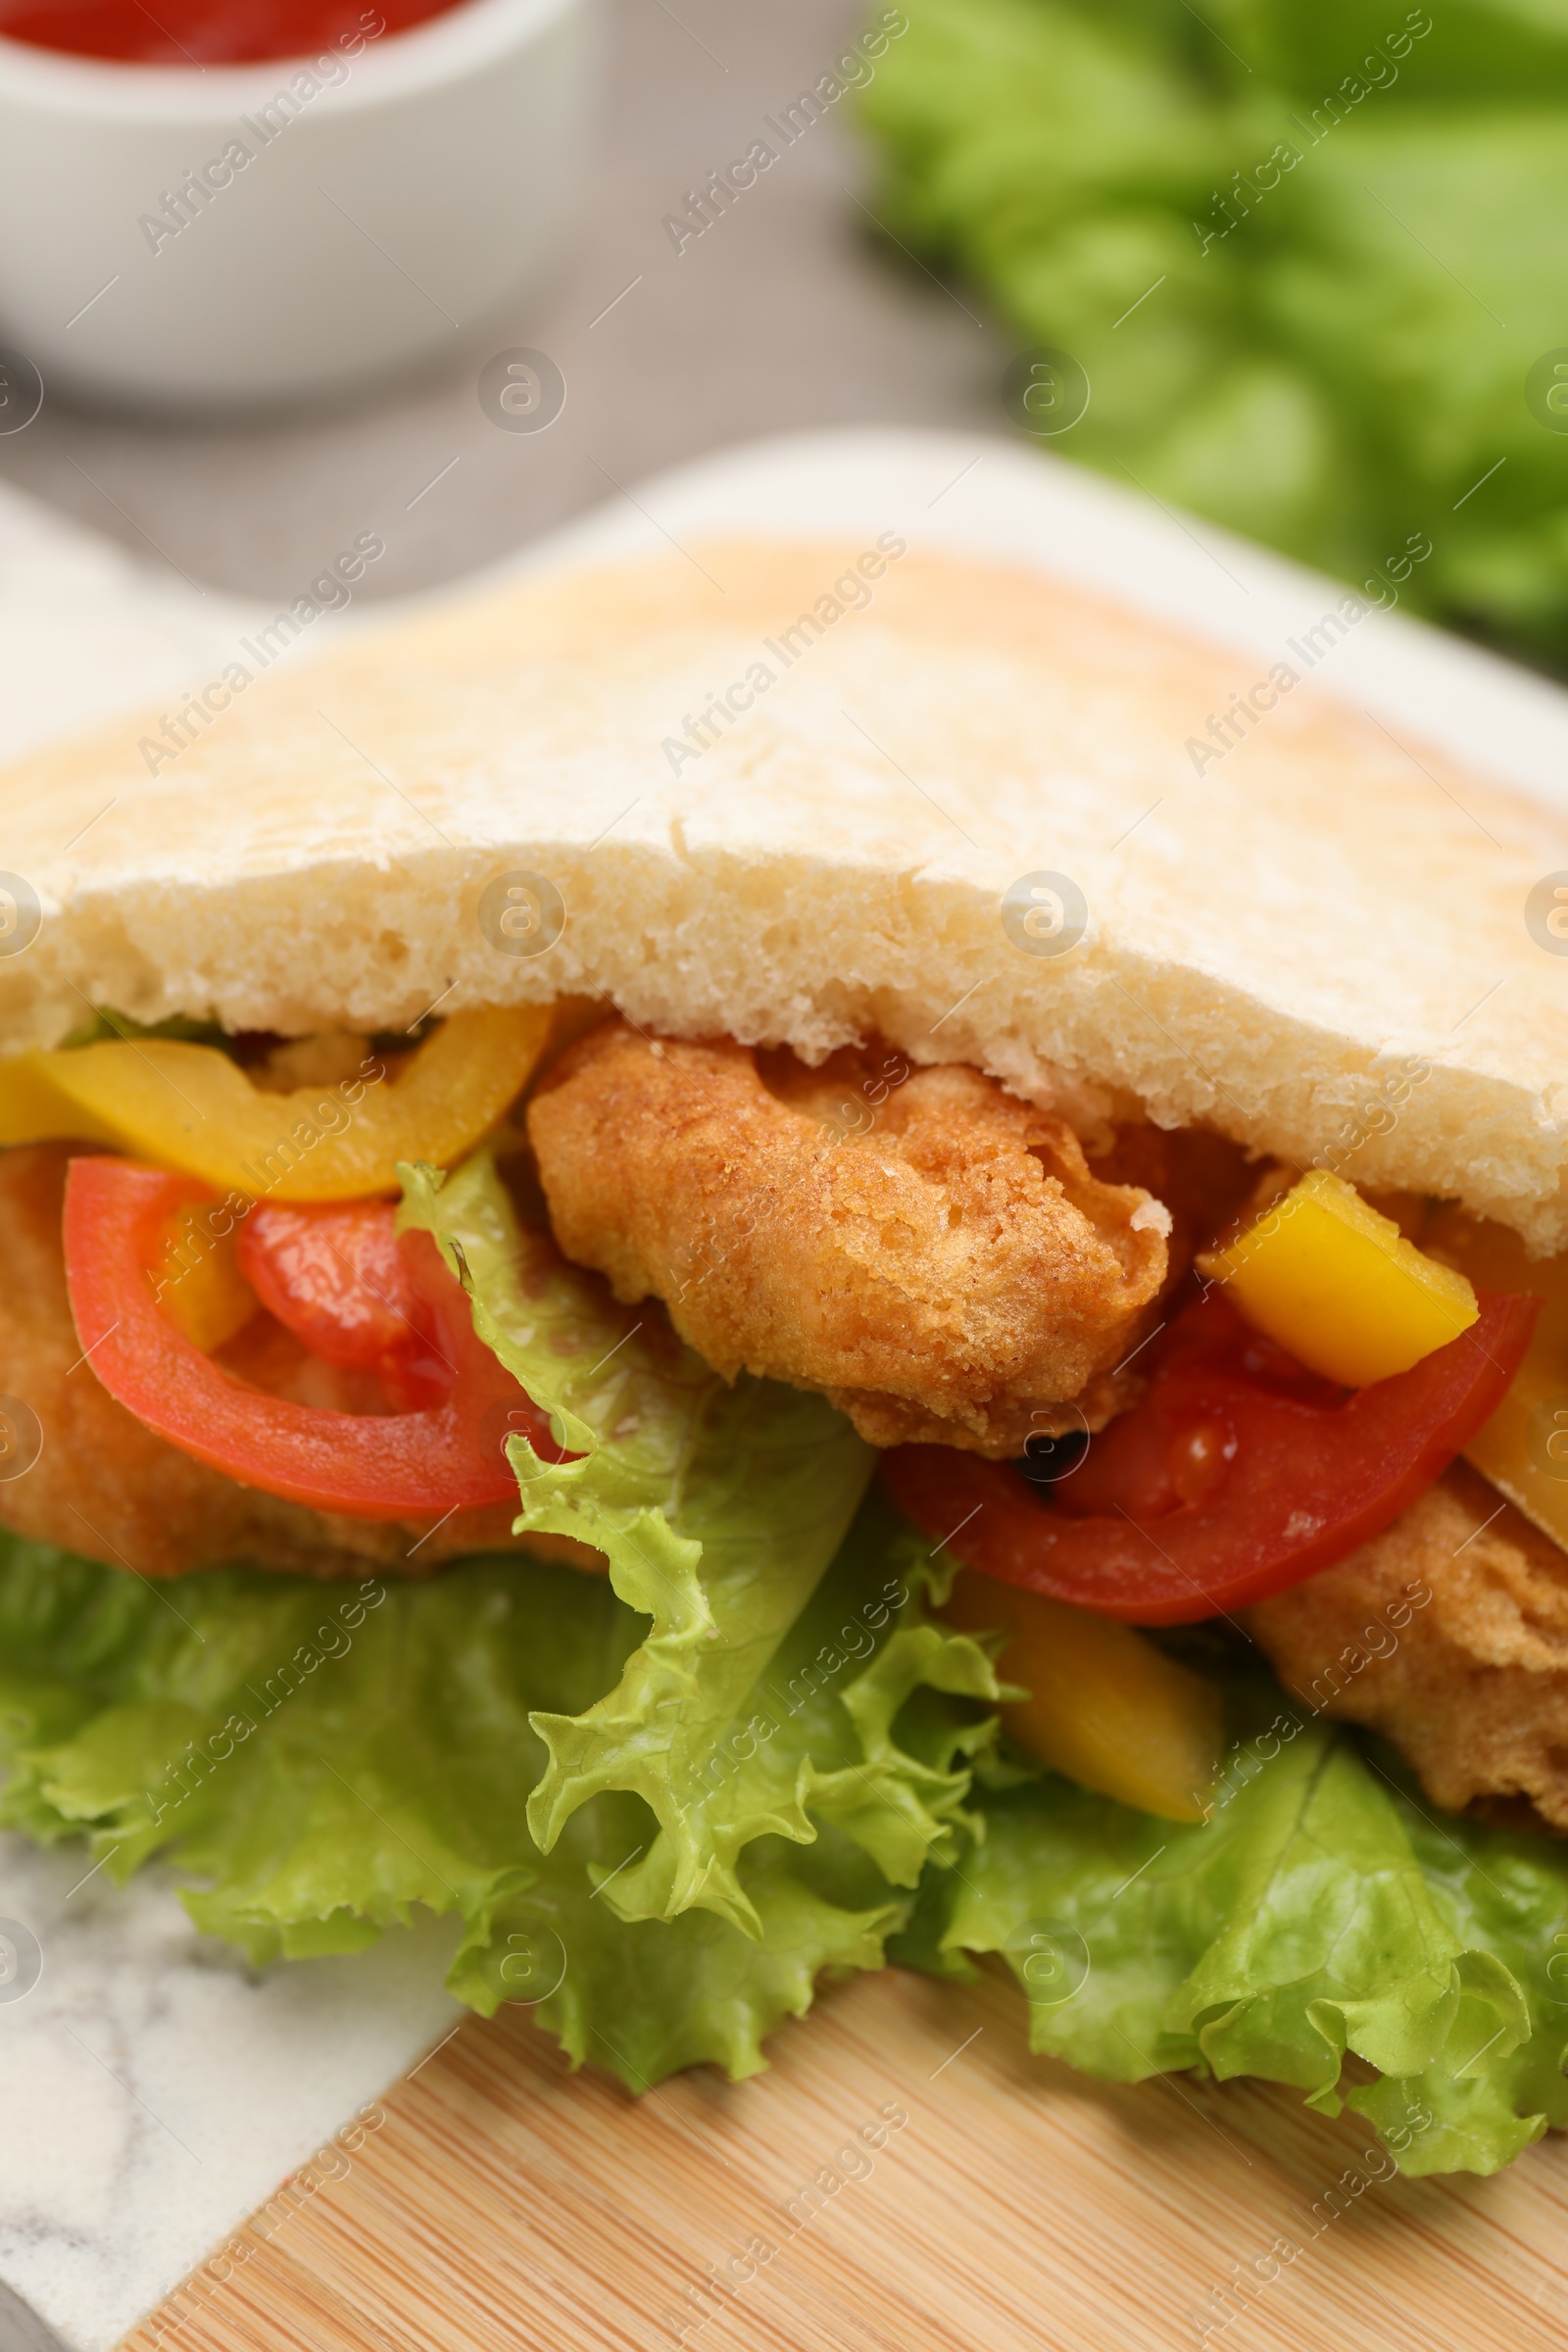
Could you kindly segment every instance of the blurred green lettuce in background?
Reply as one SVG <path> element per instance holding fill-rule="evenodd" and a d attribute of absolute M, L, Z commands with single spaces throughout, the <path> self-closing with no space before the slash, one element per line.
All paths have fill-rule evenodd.
<path fill-rule="evenodd" d="M 1563 0 L 1458 0 L 1409 9 L 1402 0 L 908 0 L 909 31 L 891 48 L 861 104 L 885 168 L 878 215 L 918 255 L 983 288 L 1026 347 L 1061 347 L 1087 371 L 1093 393 L 1082 420 L 1049 446 L 1356 583 L 1378 579 L 1414 534 L 1434 551 L 1399 582 L 1399 602 L 1556 668 L 1568 668 L 1568 7 Z"/>

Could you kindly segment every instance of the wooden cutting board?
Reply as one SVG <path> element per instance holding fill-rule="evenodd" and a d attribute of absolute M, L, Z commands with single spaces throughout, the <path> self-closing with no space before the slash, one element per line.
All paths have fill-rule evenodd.
<path fill-rule="evenodd" d="M 1556 2352 L 1568 2335 L 1568 2139 L 1544 2142 L 1496 2180 L 1383 2180 L 1363 2124 L 1323 2122 L 1286 2091 L 1174 2080 L 1134 2088 L 1102 2087 L 1026 2054 L 1020 1997 L 997 1979 L 961 1990 L 893 1972 L 827 1990 L 812 2017 L 776 2037 L 772 2072 L 736 2086 L 705 2068 L 635 2100 L 603 2075 L 569 2075 L 556 2047 L 515 2009 L 487 2024 L 471 2018 L 390 2091 L 346 2173 L 273 2202 L 198 2294 L 180 2294 L 127 2336 L 122 2352 L 662 2352 L 682 2341 L 719 2352 L 1154 2352 L 1210 2343 L 1250 2352 Z M 1223 2298 L 1239 2270 L 1251 2283 Z"/>

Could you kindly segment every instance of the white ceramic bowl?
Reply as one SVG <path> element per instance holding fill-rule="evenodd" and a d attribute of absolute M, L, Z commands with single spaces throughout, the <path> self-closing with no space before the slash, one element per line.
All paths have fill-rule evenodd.
<path fill-rule="evenodd" d="M 466 336 L 540 281 L 560 243 L 584 144 L 598 51 L 594 0 L 467 0 L 399 36 L 371 37 L 355 56 L 332 51 L 325 73 L 310 59 L 176 70 L 78 59 L 0 39 L 0 341 L 30 360 L 48 386 L 151 405 L 227 406 L 349 388 Z"/>

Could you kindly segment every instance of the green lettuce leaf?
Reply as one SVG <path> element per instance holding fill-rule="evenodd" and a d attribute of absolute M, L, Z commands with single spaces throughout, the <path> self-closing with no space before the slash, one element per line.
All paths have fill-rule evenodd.
<path fill-rule="evenodd" d="M 1329 2115 L 1347 2103 L 1376 2124 L 1403 2172 L 1495 2171 L 1550 2126 L 1568 2125 L 1568 1854 L 1551 1840 L 1431 1816 L 1347 1735 L 1288 1714 L 1241 1748 L 1210 1818 L 1198 1825 L 1153 1820 L 1048 1774 L 978 1797 L 986 1833 L 952 1872 L 930 1874 L 917 1916 L 892 1955 L 943 1974 L 964 1974 L 969 1953 L 1001 1953 L 1028 1996 L 1030 2046 L 1102 2078 L 1128 2082 L 1183 2067 L 1223 2080 L 1246 2074 L 1295 2085 Z M 1342 2082 L 1348 2052 L 1378 2071 L 1377 2082 Z"/>
<path fill-rule="evenodd" d="M 1206 1824 L 1156 1822 L 991 1750 L 995 1725 L 987 1706 L 909 1679 L 928 1638 L 915 1544 L 868 1505 L 773 1664 L 779 1741 L 830 1773 L 868 1745 L 895 1739 L 909 1782 L 933 1789 L 978 1780 L 912 1895 L 877 1868 L 872 1825 L 823 1821 L 813 1842 L 759 1838 L 736 1866 L 760 1936 L 695 1906 L 668 1923 L 621 1920 L 606 1898 L 651 1822 L 636 1794 L 607 1790 L 574 1812 L 548 1857 L 530 1839 L 526 1802 L 547 1759 L 529 1719 L 542 1699 L 581 1715 L 621 1673 L 643 1627 L 603 1579 L 513 1558 L 462 1561 L 427 1585 L 337 1587 L 222 1569 L 162 1591 L 21 1540 L 0 1539 L 0 1743 L 10 1767 L 0 1817 L 45 1842 L 79 1834 L 117 1879 L 158 1851 L 197 1885 L 183 1897 L 198 1924 L 240 1944 L 253 1961 L 359 1948 L 418 1906 L 459 1915 L 464 1935 L 448 1983 L 476 2009 L 528 2004 L 576 2060 L 592 2059 L 637 2089 L 705 2058 L 745 2076 L 782 2017 L 806 2013 L 818 1977 L 896 1960 L 956 1978 L 973 1973 L 969 1954 L 1001 1953 L 1028 1995 L 1031 2046 L 1117 2082 L 1181 2068 L 1289 2082 L 1331 2114 L 1344 2100 L 1378 2128 L 1405 2172 L 1494 2171 L 1568 2113 L 1568 1855 L 1552 1841 L 1429 1814 L 1349 1738 L 1319 1725 L 1244 1743 Z M 1349 2052 L 1379 2073 L 1346 2084 Z"/>
<path fill-rule="evenodd" d="M 1344 577 L 1370 601 L 1447 617 L 1561 665 L 1568 648 L 1568 438 L 1545 399 L 1565 344 L 1558 293 L 1568 267 L 1568 21 L 1561 10 L 1492 0 L 1392 14 L 1365 0 L 1308 9 L 1293 0 L 907 0 L 908 30 L 890 44 L 860 101 L 886 173 L 876 210 L 902 243 L 984 289 L 1026 349 L 1065 348 L 1093 385 L 1087 412 L 1049 446 Z"/>
<path fill-rule="evenodd" d="M 604 1902 L 625 1921 L 668 1920 L 699 1907 L 759 1937 L 764 1922 L 739 1869 L 742 1855 L 760 1838 L 808 1842 L 832 1821 L 897 1885 L 910 1886 L 960 1816 L 967 1770 L 929 1767 L 895 1742 L 892 1718 L 917 1684 L 982 1698 L 997 1691 L 988 1661 L 972 1642 L 926 1625 L 900 1629 L 847 1697 L 802 1741 L 813 1682 L 839 1679 L 854 1661 L 833 1647 L 837 1601 L 812 1616 L 808 1607 L 866 1491 L 875 1455 L 822 1398 L 742 1376 L 732 1388 L 673 1339 L 659 1309 L 617 1307 L 602 1284 L 561 1260 L 546 1235 L 520 1227 L 489 1157 L 480 1153 L 446 1181 L 427 1169 L 405 1170 L 404 1221 L 431 1231 L 468 1289 L 477 1330 L 551 1418 L 557 1441 L 580 1458 L 547 1466 L 521 1437 L 510 1442 L 523 1501 L 517 1528 L 572 1536 L 604 1551 L 618 1597 L 654 1622 L 612 1689 L 580 1711 L 540 1709 L 533 1721 L 550 1758 L 527 1810 L 532 1837 L 550 1852 L 578 1809 L 608 1791 L 640 1796 L 658 1831 L 601 1878 Z M 797 1630 L 805 1610 L 817 1648 L 802 1657 Z"/>
<path fill-rule="evenodd" d="M 467 1287 L 477 1327 L 523 1378 L 577 1459 L 550 1466 L 514 1440 L 524 1527 L 584 1538 L 611 1558 L 609 1578 L 514 1556 L 462 1560 L 428 1583 L 336 1586 L 223 1567 L 161 1588 L 16 1538 L 0 1538 L 0 1818 L 45 1842 L 77 1835 L 117 1879 L 158 1854 L 181 1875 L 191 1916 L 257 1962 L 361 1948 L 419 1907 L 454 1916 L 461 1937 L 448 1982 L 472 2006 L 529 2005 L 578 2063 L 590 2057 L 637 2088 L 702 2059 L 751 2074 L 772 2028 L 808 2007 L 819 1977 L 897 1959 L 954 1977 L 1000 1953 L 1028 1994 L 1031 2046 L 1119 2082 L 1179 2068 L 1290 2082 L 1323 2111 L 1364 2113 L 1407 2172 L 1493 2171 L 1568 2113 L 1568 1854 L 1552 1841 L 1429 1815 L 1387 1759 L 1319 1722 L 1301 1723 L 1266 1681 L 1234 1684 L 1240 1743 L 1206 1823 L 1153 1821 L 998 1750 L 989 1646 L 929 1619 L 942 1583 L 915 1536 L 865 1491 L 866 1453 L 827 1407 L 753 1381 L 728 1390 L 672 1342 L 661 1319 L 624 1313 L 514 1219 L 487 1159 L 445 1181 L 411 1171 L 407 1215 L 432 1230 Z"/>
<path fill-rule="evenodd" d="M 809 1842 L 764 1835 L 735 1865 L 754 1933 L 697 1907 L 666 1924 L 625 1921 L 607 1899 L 652 1825 L 637 1794 L 607 1790 L 573 1810 L 548 1856 L 528 1833 L 528 1800 L 549 1760 L 529 1718 L 585 1715 L 622 1674 L 645 1629 L 605 1578 L 532 1560 L 469 1558 L 427 1583 L 341 1586 L 220 1568 L 162 1589 L 24 1540 L 0 1536 L 0 1749 L 8 1766 L 0 1818 L 45 1843 L 78 1834 L 117 1880 L 159 1852 L 189 1882 L 182 1898 L 198 1925 L 240 1945 L 254 1963 L 361 1948 L 418 1907 L 459 1916 L 464 1936 L 448 1983 L 485 2014 L 506 2001 L 530 2004 L 577 2062 L 591 2057 L 636 2088 L 706 2058 L 743 2076 L 762 2066 L 761 2041 L 782 2017 L 806 2012 L 818 1975 L 880 1966 L 885 1937 L 912 1908 L 872 1857 L 907 1860 L 909 1807 L 949 1821 L 969 1780 L 964 1758 L 989 1730 L 912 1708 L 907 1751 L 893 1749 L 891 1718 L 943 1636 L 926 1627 L 906 1536 L 868 1510 L 775 1659 L 778 1769 L 793 1783 L 808 1767 L 854 1780 L 874 1822 L 844 1802 Z"/>

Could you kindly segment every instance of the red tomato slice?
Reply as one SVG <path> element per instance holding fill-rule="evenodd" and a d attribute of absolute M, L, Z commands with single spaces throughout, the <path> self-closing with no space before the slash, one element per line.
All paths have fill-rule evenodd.
<path fill-rule="evenodd" d="M 1481 1292 L 1479 1322 L 1409 1371 L 1348 1395 L 1316 1379 L 1252 1331 L 1217 1290 L 1183 1312 L 1150 1349 L 1151 1386 L 1142 1401 L 1092 1443 L 1084 1464 L 1050 1506 L 1017 1469 L 945 1447 L 912 1446 L 891 1450 L 883 1466 L 894 1498 L 918 1525 L 968 1565 L 1023 1588 L 1136 1624 L 1189 1623 L 1256 1602 L 1335 1563 L 1386 1527 L 1432 1484 L 1502 1399 L 1523 1358 L 1540 1305 L 1535 1298 Z"/>
<path fill-rule="evenodd" d="M 511 1430 L 525 1430 L 546 1459 L 559 1459 L 545 1418 L 475 1334 L 466 1298 L 426 1233 L 405 1235 L 396 1245 L 404 1296 L 412 1298 L 414 1319 L 450 1374 L 443 1400 L 420 1411 L 360 1415 L 305 1405 L 256 1390 L 227 1372 L 181 1335 L 156 1305 L 148 1276 L 173 1211 L 214 1197 L 198 1180 L 107 1155 L 72 1161 L 66 1195 L 64 1237 L 71 1303 L 80 1343 L 98 1379 L 131 1413 L 184 1451 L 244 1484 L 321 1509 L 368 1519 L 401 1520 L 513 1499 L 518 1489 L 501 1445 Z"/>
<path fill-rule="evenodd" d="M 456 1369 L 441 1362 L 395 1232 L 396 1205 L 384 1200 L 314 1204 L 257 1202 L 241 1227 L 236 1250 L 239 1267 L 270 1313 L 315 1353 L 332 1363 L 377 1372 L 398 1409 L 413 1410 L 441 1401 Z"/>

